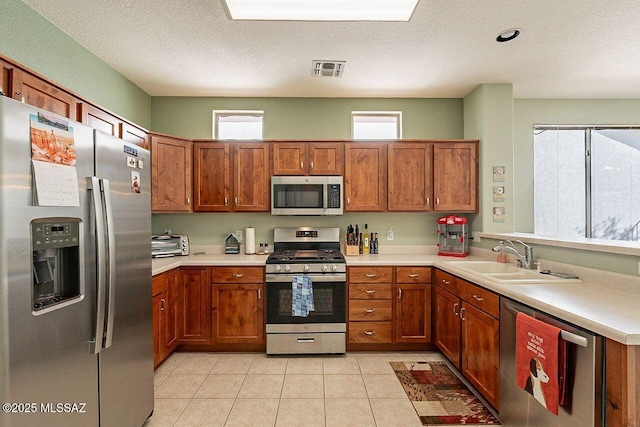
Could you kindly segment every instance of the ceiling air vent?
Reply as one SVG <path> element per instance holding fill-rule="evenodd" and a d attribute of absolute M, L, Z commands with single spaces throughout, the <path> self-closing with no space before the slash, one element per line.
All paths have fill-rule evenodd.
<path fill-rule="evenodd" d="M 317 60 L 312 62 L 312 75 L 318 77 L 342 77 L 343 72 L 346 65 L 346 61 L 321 61 Z"/>

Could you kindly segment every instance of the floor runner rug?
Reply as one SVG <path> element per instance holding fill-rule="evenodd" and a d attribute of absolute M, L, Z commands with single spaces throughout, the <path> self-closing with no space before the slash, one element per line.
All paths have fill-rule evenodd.
<path fill-rule="evenodd" d="M 423 425 L 464 425 L 468 424 L 479 425 L 501 425 L 501 423 L 450 369 L 445 362 L 390 362 L 399 380 L 412 403 Z"/>

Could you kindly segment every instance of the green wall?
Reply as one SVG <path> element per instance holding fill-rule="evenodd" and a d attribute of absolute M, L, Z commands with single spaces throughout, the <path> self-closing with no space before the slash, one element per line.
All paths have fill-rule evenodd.
<path fill-rule="evenodd" d="M 193 138 L 211 138 L 212 110 L 220 109 L 264 110 L 264 139 L 351 139 L 351 110 L 384 110 L 403 111 L 403 136 L 407 139 L 462 139 L 463 119 L 462 99 L 423 99 L 281 98 L 221 98 L 153 97 L 152 102 L 152 127 L 154 131 Z M 279 217 L 264 213 L 242 214 L 157 214 L 153 216 L 153 231 L 158 234 L 169 228 L 174 232 L 188 233 L 194 245 L 221 244 L 228 233 L 251 225 L 256 229 L 257 241 L 272 241 L 272 228 L 280 226 L 336 226 L 344 229 L 350 223 L 362 226 L 367 222 L 372 231 L 380 233 L 380 245 L 436 244 L 436 220 L 440 215 L 432 213 L 396 213 L 346 214 L 340 217 Z M 386 229 L 393 227 L 395 237 L 393 241 L 386 241 Z"/>
<path fill-rule="evenodd" d="M 93 102 L 145 128 L 151 128 L 151 97 L 100 59 L 20 0 L 3 0 L 0 15 L 0 53 L 12 59 Z"/>
<path fill-rule="evenodd" d="M 152 97 L 152 127 L 154 131 L 190 138 L 212 138 L 212 110 L 264 110 L 264 139 L 351 139 L 351 111 L 370 110 L 402 111 L 403 129 L 403 139 L 444 139 L 462 138 L 463 108 L 461 99 L 443 99 L 335 98 L 226 98 L 204 97 Z"/>

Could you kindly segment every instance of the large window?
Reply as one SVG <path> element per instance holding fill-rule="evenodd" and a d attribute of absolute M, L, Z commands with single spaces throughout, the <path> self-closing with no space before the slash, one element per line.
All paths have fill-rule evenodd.
<path fill-rule="evenodd" d="M 640 241 L 640 149 L 640 128 L 630 127 L 539 127 L 534 128 L 534 176 L 535 234 L 631 241 Z"/>
<path fill-rule="evenodd" d="M 391 111 L 352 111 L 352 139 L 375 140 L 389 140 L 402 138 L 402 113 Z"/>
<path fill-rule="evenodd" d="M 263 121 L 264 111 L 230 110 L 213 110 L 213 138 L 225 140 L 235 139 L 246 140 L 259 140 L 263 139 Z"/>

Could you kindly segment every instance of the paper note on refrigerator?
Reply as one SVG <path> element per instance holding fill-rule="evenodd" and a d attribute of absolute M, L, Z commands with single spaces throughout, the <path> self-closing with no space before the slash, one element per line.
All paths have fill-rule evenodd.
<path fill-rule="evenodd" d="M 76 168 L 72 166 L 66 166 L 53 163 L 32 160 L 34 185 L 35 192 L 34 196 L 34 204 L 41 206 L 79 206 L 79 193 L 77 173 Z"/>

